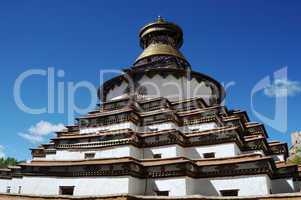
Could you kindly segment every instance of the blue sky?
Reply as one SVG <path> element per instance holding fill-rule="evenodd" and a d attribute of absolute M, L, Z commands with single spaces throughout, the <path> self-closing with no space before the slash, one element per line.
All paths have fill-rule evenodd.
<path fill-rule="evenodd" d="M 138 31 L 144 24 L 153 20 L 159 15 L 180 25 L 184 31 L 184 43 L 182 51 L 190 62 L 194 70 L 210 75 L 220 82 L 227 83 L 234 81 L 235 85 L 230 88 L 227 93 L 227 108 L 247 110 L 252 121 L 261 121 L 252 111 L 250 105 L 250 94 L 255 85 L 266 76 L 273 78 L 273 73 L 287 65 L 288 87 L 295 88 L 288 98 L 288 128 L 283 134 L 268 126 L 266 127 L 271 138 L 289 142 L 291 131 L 301 130 L 299 114 L 301 98 L 299 84 L 301 73 L 301 65 L 300 54 L 301 50 L 300 1 L 280 1 L 274 0 L 238 1 L 174 1 L 99 1 L 95 0 L 83 1 L 78 0 L 52 1 L 13 1 L 0 2 L 0 66 L 2 70 L 0 77 L 0 86 L 2 121 L 0 130 L 2 150 L 6 156 L 13 156 L 19 159 L 26 159 L 31 158 L 29 148 L 37 146 L 20 136 L 37 132 L 39 127 L 47 128 L 40 133 L 45 137 L 45 143 L 52 134 L 46 134 L 57 128 L 62 123 L 67 124 L 67 113 L 57 113 L 57 102 L 54 114 L 40 114 L 36 115 L 25 113 L 19 109 L 14 100 L 13 89 L 16 78 L 27 69 L 46 69 L 51 66 L 56 70 L 64 70 L 65 74 L 64 78 L 56 78 L 55 83 L 77 82 L 87 80 L 98 86 L 99 81 L 99 70 L 104 69 L 121 69 L 131 65 L 141 50 L 138 44 Z M 25 103 L 35 107 L 45 106 L 47 102 L 47 81 L 45 77 L 39 76 L 34 76 L 25 81 L 22 87 L 22 97 Z M 272 117 L 274 113 L 275 98 L 263 90 L 254 95 L 254 104 L 257 111 L 266 116 Z M 75 99 L 78 106 L 84 107 L 88 105 L 90 100 L 89 93 L 85 90 L 79 90 L 76 94 Z M 269 88 L 278 88 L 271 84 Z M 36 126 L 41 121 L 45 121 Z"/>

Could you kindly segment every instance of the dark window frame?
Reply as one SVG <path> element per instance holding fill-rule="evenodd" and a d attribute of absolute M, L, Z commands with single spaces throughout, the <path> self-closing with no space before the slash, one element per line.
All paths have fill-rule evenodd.
<path fill-rule="evenodd" d="M 158 196 L 169 196 L 169 192 L 171 191 L 155 191 L 157 197 Z"/>
<path fill-rule="evenodd" d="M 7 186 L 6 189 L 6 193 L 9 193 L 7 194 L 11 193 L 11 186 Z"/>
<path fill-rule="evenodd" d="M 84 156 L 85 159 L 94 159 L 95 157 L 95 153 L 85 153 Z"/>
<path fill-rule="evenodd" d="M 239 189 L 230 189 L 226 190 L 220 190 L 221 197 L 222 196 L 238 196 Z"/>
<path fill-rule="evenodd" d="M 59 194 L 62 195 L 68 195 L 73 196 L 74 194 L 74 192 L 75 186 L 59 186 Z"/>
<path fill-rule="evenodd" d="M 215 152 L 209 152 L 207 153 L 203 153 L 203 158 L 215 158 Z"/>
<path fill-rule="evenodd" d="M 160 153 L 155 153 L 157 154 L 153 154 L 153 158 L 156 159 L 161 159 L 162 158 L 162 154 Z"/>

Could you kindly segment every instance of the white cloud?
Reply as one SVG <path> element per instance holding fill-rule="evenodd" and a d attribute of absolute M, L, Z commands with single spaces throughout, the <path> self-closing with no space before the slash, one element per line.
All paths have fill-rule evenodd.
<path fill-rule="evenodd" d="M 0 145 L 0 158 L 5 158 L 5 157 L 4 148 L 5 150 L 4 146 Z"/>
<path fill-rule="evenodd" d="M 17 134 L 22 137 L 32 143 L 38 143 L 43 142 L 46 136 L 54 132 L 59 131 L 65 128 L 66 127 L 62 124 L 53 124 L 49 122 L 45 121 L 41 121 L 36 124 L 30 127 L 26 132 L 21 132 Z"/>
<path fill-rule="evenodd" d="M 300 83 L 296 81 L 292 81 L 284 79 L 275 79 L 273 83 L 264 88 L 264 94 L 270 97 L 281 97 L 294 96 L 298 93 L 301 92 L 301 87 Z"/>

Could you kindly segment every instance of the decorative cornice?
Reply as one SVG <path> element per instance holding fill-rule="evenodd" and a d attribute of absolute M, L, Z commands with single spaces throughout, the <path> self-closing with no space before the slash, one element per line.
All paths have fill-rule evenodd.
<path fill-rule="evenodd" d="M 142 178 L 155 178 L 175 176 L 189 176 L 194 178 L 217 177 L 234 176 L 245 175 L 266 174 L 273 177 L 272 160 L 270 157 L 264 157 L 254 154 L 246 155 L 228 158 L 194 160 L 192 160 L 185 158 L 175 158 L 152 160 L 139 160 L 127 157 L 125 158 L 108 159 L 96 160 L 63 162 L 53 161 L 37 161 L 30 163 L 25 163 L 20 165 L 22 168 L 22 175 L 27 176 L 58 176 L 62 177 L 77 176 L 120 176 L 127 175 L 136 176 Z M 58 167 L 60 168 L 71 168 L 63 173 L 54 170 Z M 249 165 L 248 170 L 244 167 L 240 168 L 243 165 Z M 39 171 L 35 171 L 35 167 L 39 167 Z M 254 167 L 250 167 L 252 162 Z M 51 172 L 49 169 L 51 166 Z"/>

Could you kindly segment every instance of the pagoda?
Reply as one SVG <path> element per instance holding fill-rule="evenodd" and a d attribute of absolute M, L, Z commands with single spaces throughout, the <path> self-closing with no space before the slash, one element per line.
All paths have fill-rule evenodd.
<path fill-rule="evenodd" d="M 180 51 L 183 41 L 183 33 L 180 27 L 159 17 L 157 20 L 144 26 L 139 32 L 140 44 L 143 50 L 131 67 L 125 69 L 124 73 L 105 82 L 99 90 L 100 103 L 95 110 L 77 118 L 77 124 L 68 126 L 64 130 L 57 132 L 55 139 L 32 150 L 32 159 L 15 167 L 0 170 L 0 193 L 28 195 L 44 195 L 102 196 L 119 194 L 147 196 L 183 196 L 193 195 L 216 196 L 248 196 L 300 192 L 299 184 L 300 176 L 297 165 L 287 164 L 288 148 L 286 143 L 267 140 L 268 135 L 263 124 L 251 122 L 246 112 L 241 110 L 229 110 L 223 103 L 225 92 L 221 84 L 209 76 L 192 70 L 190 64 Z"/>

